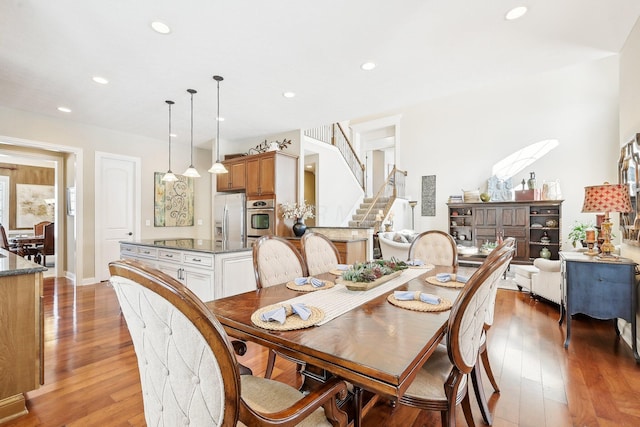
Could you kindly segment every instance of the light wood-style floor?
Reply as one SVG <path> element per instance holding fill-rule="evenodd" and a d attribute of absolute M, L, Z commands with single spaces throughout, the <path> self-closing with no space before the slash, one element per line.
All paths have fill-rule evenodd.
<path fill-rule="evenodd" d="M 568 351 L 563 348 L 564 330 L 558 326 L 558 308 L 552 304 L 532 299 L 524 292 L 500 290 L 497 298 L 496 321 L 489 333 L 489 349 L 493 367 L 502 390 L 500 394 L 490 395 L 489 382 L 485 381 L 496 426 L 562 427 L 567 426 L 640 426 L 640 366 L 635 363 L 630 350 L 616 335 L 611 321 L 597 321 L 581 316 L 574 317 L 572 340 Z M 75 288 L 65 279 L 45 279 L 45 385 L 38 390 L 27 393 L 29 414 L 2 426 L 12 426 L 145 426 L 136 359 L 126 325 L 119 312 L 118 302 L 112 289 L 105 283 Z M 366 417 L 365 426 L 392 426 L 415 427 L 440 425 L 440 414 L 422 412 L 399 405 L 393 408 L 382 399 Z M 242 363 L 252 368 L 255 375 L 263 374 L 266 362 L 266 351 L 250 344 L 248 354 L 240 358 Z M 293 365 L 279 357 L 273 378 L 296 385 L 300 382 Z M 477 426 L 484 424 L 472 398 Z M 458 427 L 466 425 L 460 409 L 458 409 Z"/>

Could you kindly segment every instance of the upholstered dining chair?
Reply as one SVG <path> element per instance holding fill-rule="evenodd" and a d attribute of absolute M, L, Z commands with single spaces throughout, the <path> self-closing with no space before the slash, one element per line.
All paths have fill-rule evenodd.
<path fill-rule="evenodd" d="M 0 223 L 0 229 L 2 248 L 6 250 L 15 254 L 23 256 L 22 255 L 18 247 L 14 245 L 14 246 L 10 245 L 4 226 Z"/>
<path fill-rule="evenodd" d="M 51 222 L 49 221 L 41 221 L 33 226 L 34 230 L 34 235 L 36 236 L 40 236 L 44 235 L 44 230 L 45 226 L 51 224 Z"/>
<path fill-rule="evenodd" d="M 331 380 L 319 389 L 306 395 L 283 383 L 250 375 L 240 375 L 239 366 L 226 333 L 214 315 L 198 297 L 182 284 L 162 272 L 132 260 L 122 260 L 109 263 L 111 279 L 130 332 L 137 357 L 142 388 L 145 419 L 148 426 L 173 426 L 177 425 L 212 426 L 261 425 L 342 426 L 347 424 L 347 415 L 336 407 L 336 399 L 346 397 L 346 384 L 340 380 Z"/>
<path fill-rule="evenodd" d="M 252 254 L 257 287 L 259 289 L 279 284 L 285 283 L 299 277 L 307 277 L 308 273 L 307 268 L 299 251 L 288 240 L 272 235 L 269 235 L 261 237 L 254 242 Z M 267 364 L 265 372 L 265 378 L 271 378 L 276 358 L 276 353 L 289 360 L 296 362 L 298 372 L 302 368 L 303 362 L 269 349 Z"/>
<path fill-rule="evenodd" d="M 452 266 L 456 272 L 458 265 L 458 255 L 455 241 L 448 233 L 438 230 L 429 230 L 418 235 L 413 241 L 409 249 L 408 260 L 420 259 L 428 264 L 432 264 L 438 266 Z"/>
<path fill-rule="evenodd" d="M 41 265 L 46 266 L 46 259 L 47 255 L 55 255 L 55 223 L 49 223 L 44 226 L 43 235 L 43 244 L 36 246 L 37 253 L 36 254 L 36 260 L 40 261 Z"/>
<path fill-rule="evenodd" d="M 449 316 L 447 334 L 445 339 L 446 345 L 439 345 L 421 368 L 399 401 L 400 404 L 414 407 L 424 410 L 436 410 L 441 412 L 441 422 L 443 427 L 452 427 L 456 426 L 455 411 L 457 404 L 461 403 L 467 424 L 471 426 L 475 425 L 472 416 L 468 391 L 468 375 L 476 365 L 481 337 L 492 291 L 499 279 L 506 269 L 513 255 L 513 251 L 507 251 L 490 262 L 483 263 L 470 278 L 454 303 Z"/>
<path fill-rule="evenodd" d="M 482 365 L 492 386 L 496 392 L 500 392 L 499 388 L 489 361 L 487 345 L 487 334 L 493 323 L 494 317 L 496 299 L 498 286 L 496 284 L 493 288 L 489 301 L 489 305 L 481 338 L 478 361 L 472 371 L 471 376 L 475 395 L 482 415 L 485 422 L 490 425 L 491 423 L 491 415 L 489 411 L 487 402 L 482 383 L 482 376 L 480 370 L 480 365 Z M 500 257 L 504 252 L 511 251 L 515 252 L 516 239 L 512 237 L 507 238 L 490 253 L 485 260 L 485 262 L 491 262 L 495 259 Z"/>
<path fill-rule="evenodd" d="M 301 247 L 302 253 L 309 275 L 314 275 L 324 273 L 337 268 L 341 261 L 340 255 L 337 249 L 331 240 L 322 234 L 313 232 L 306 232 L 301 239 Z"/>

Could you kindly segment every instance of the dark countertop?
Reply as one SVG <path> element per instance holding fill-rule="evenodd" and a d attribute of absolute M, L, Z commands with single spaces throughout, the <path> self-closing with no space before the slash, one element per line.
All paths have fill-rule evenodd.
<path fill-rule="evenodd" d="M 36 273 L 46 271 L 47 268 L 7 251 L 3 249 L 0 249 L 0 276 L 10 276 Z"/>
<path fill-rule="evenodd" d="M 345 239 L 333 238 L 328 238 L 333 242 L 341 242 L 339 243 L 345 242 L 349 242 L 366 241 L 369 239 L 365 237 L 354 237 L 352 238 Z M 301 240 L 301 237 L 297 237 L 289 236 L 290 237 L 285 237 L 285 239 L 292 240 Z"/>
<path fill-rule="evenodd" d="M 244 251 L 252 251 L 251 246 L 237 241 L 230 241 L 223 244 L 223 242 L 216 242 L 212 240 L 185 238 L 169 238 L 167 239 L 144 239 L 133 241 L 121 241 L 119 243 L 135 245 L 178 250 L 205 252 L 214 254 L 219 253 L 224 253 Z"/>

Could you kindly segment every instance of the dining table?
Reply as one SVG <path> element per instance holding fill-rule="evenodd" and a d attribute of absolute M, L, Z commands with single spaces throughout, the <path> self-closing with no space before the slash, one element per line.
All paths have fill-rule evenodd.
<path fill-rule="evenodd" d="M 31 259 L 31 257 L 33 254 L 35 262 L 40 263 L 40 257 L 39 252 L 36 251 L 35 248 L 44 244 L 44 235 L 31 236 L 15 236 L 11 238 L 10 242 L 18 248 L 18 255 Z"/>
<path fill-rule="evenodd" d="M 362 418 L 381 396 L 394 403 L 403 395 L 425 362 L 441 342 L 446 333 L 450 309 L 435 311 L 419 311 L 403 308 L 389 302 L 389 296 L 397 290 L 431 294 L 453 304 L 461 289 L 462 284 L 440 283 L 434 280 L 437 273 L 453 273 L 451 266 L 428 266 L 431 268 L 410 268 L 385 283 L 370 290 L 349 290 L 344 283 L 336 283 L 337 274 L 325 273 L 314 276 L 335 286 L 310 292 L 300 292 L 289 284 L 281 284 L 210 301 L 206 304 L 223 326 L 229 336 L 256 343 L 304 362 L 306 366 L 302 371 L 305 384 L 325 380 L 331 376 L 338 376 L 354 386 L 345 406 L 355 427 L 361 426 Z M 259 326 L 252 319 L 253 313 L 265 311 L 267 307 L 292 304 L 300 301 L 310 307 L 321 307 L 324 312 L 323 319 L 311 326 L 292 330 L 274 330 Z M 469 277 L 475 268 L 458 267 L 457 274 Z"/>

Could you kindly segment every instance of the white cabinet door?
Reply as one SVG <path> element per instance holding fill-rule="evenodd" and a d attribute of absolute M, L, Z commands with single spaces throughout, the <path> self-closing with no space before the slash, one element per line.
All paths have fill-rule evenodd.
<path fill-rule="evenodd" d="M 181 279 L 181 265 L 172 263 L 158 262 L 157 268 L 164 273 L 184 283 Z"/>
<path fill-rule="evenodd" d="M 216 283 L 215 292 L 216 298 L 221 298 L 246 292 L 251 291 L 256 289 L 256 284 L 253 266 L 252 251 L 243 251 L 241 252 L 224 253 L 215 255 Z"/>
<path fill-rule="evenodd" d="M 213 272 L 212 270 L 197 269 L 189 267 L 185 267 L 182 271 L 185 285 L 193 292 L 204 302 L 210 301 L 214 299 Z"/>

